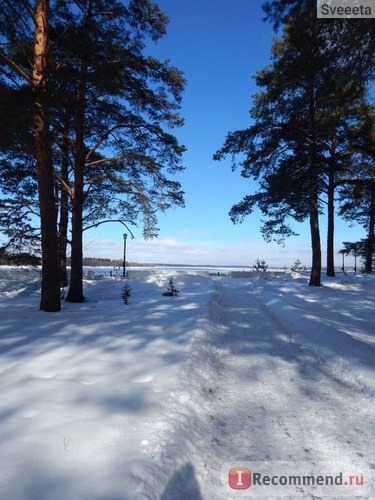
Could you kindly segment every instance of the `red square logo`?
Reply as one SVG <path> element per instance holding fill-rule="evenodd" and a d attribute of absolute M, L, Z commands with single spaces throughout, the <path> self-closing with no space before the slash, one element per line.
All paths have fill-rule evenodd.
<path fill-rule="evenodd" d="M 239 467 L 230 469 L 229 474 L 229 480 L 228 478 L 229 486 L 233 489 L 248 489 L 251 485 L 251 471 L 247 468 Z"/>

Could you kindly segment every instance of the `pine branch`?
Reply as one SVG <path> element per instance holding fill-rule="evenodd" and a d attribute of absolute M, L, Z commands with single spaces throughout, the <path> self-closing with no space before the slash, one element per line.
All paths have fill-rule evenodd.
<path fill-rule="evenodd" d="M 33 81 L 25 71 L 13 61 L 10 59 L 4 54 L 0 52 L 0 61 L 1 61 L 6 65 L 12 69 L 21 77 L 28 83 L 32 86 L 34 86 L 34 82 Z"/>

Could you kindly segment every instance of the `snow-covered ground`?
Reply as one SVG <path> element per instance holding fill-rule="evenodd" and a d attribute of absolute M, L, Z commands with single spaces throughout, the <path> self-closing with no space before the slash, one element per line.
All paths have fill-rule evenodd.
<path fill-rule="evenodd" d="M 307 276 L 289 273 L 247 277 L 211 276 L 204 272 L 165 270 L 131 271 L 127 282 L 132 290 L 128 305 L 122 304 L 121 291 L 125 281 L 113 277 L 86 281 L 84 305 L 63 303 L 62 313 L 45 313 L 38 311 L 38 273 L 0 268 L 0 500 L 131 500 L 135 499 L 190 500 L 224 500 L 228 498 L 256 498 L 254 490 L 235 490 L 228 488 L 227 471 L 243 462 L 254 464 L 262 462 L 355 463 L 365 476 L 365 497 L 370 498 L 370 471 L 374 472 L 374 409 L 375 379 L 374 334 L 375 276 L 344 274 L 325 280 L 323 288 L 308 287 Z M 170 275 L 181 293 L 176 297 L 163 296 Z M 309 487 L 296 490 L 296 498 L 319 498 Z M 261 491 L 262 498 L 272 498 Z"/>

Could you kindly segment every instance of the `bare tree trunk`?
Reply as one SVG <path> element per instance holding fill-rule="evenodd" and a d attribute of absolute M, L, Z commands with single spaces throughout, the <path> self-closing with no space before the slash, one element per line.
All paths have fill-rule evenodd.
<path fill-rule="evenodd" d="M 82 82 L 77 97 L 78 107 L 76 129 L 76 137 L 74 147 L 74 186 L 72 200 L 72 227 L 71 250 L 71 271 L 69 289 L 66 299 L 69 302 L 84 302 L 83 285 L 83 199 L 84 175 L 85 158 L 84 133 L 84 106 L 85 82 Z"/>
<path fill-rule="evenodd" d="M 368 234 L 366 241 L 365 269 L 365 273 L 371 273 L 373 270 L 372 262 L 374 253 L 375 245 L 375 164 L 374 166 L 370 188 L 371 190 L 370 198 Z"/>
<path fill-rule="evenodd" d="M 85 113 L 86 103 L 87 68 L 88 34 L 91 17 L 91 11 L 92 5 L 90 1 L 84 24 L 83 37 L 84 35 L 82 58 L 80 70 L 80 80 L 77 93 L 76 100 L 75 140 L 74 147 L 74 189 L 72 203 L 72 229 L 71 252 L 71 273 L 69 290 L 66 300 L 70 302 L 84 302 L 83 285 L 83 232 L 84 172 L 86 161 L 86 154 L 84 138 Z"/>
<path fill-rule="evenodd" d="M 67 287 L 68 283 L 67 266 L 67 237 L 69 217 L 69 194 L 64 183 L 68 185 L 68 167 L 69 159 L 68 150 L 69 148 L 68 139 L 64 138 L 61 148 L 62 161 L 61 162 L 61 179 L 60 198 L 59 209 L 60 207 L 58 230 L 59 255 L 60 275 L 60 287 Z"/>
<path fill-rule="evenodd" d="M 334 195 L 335 191 L 334 174 L 334 165 L 331 160 L 329 167 L 328 192 L 328 217 L 327 240 L 327 264 L 326 275 L 331 277 L 335 277 L 334 252 Z"/>
<path fill-rule="evenodd" d="M 310 163 L 309 167 L 310 183 L 311 181 L 310 190 L 309 207 L 312 253 L 312 263 L 309 286 L 321 286 L 321 247 L 319 223 L 319 177 L 317 159 L 317 144 L 316 121 L 314 82 L 314 76 L 312 73 L 309 85 L 309 122 L 311 138 L 309 149 L 309 157 Z"/>
<path fill-rule="evenodd" d="M 83 245 L 82 241 L 83 227 L 82 215 L 83 207 L 83 169 L 80 163 L 77 162 L 77 155 L 82 156 L 77 151 L 76 156 L 76 164 L 74 170 L 75 174 L 74 187 L 74 193 L 72 211 L 72 228 L 71 251 L 71 272 L 69 290 L 65 301 L 72 302 L 84 302 L 83 287 Z M 76 147 L 77 150 L 82 148 Z"/>
<path fill-rule="evenodd" d="M 48 48 L 48 10 L 49 4 L 48 0 L 37 0 L 35 14 L 35 36 L 33 70 L 32 78 L 34 89 L 34 114 L 35 148 L 37 170 L 38 190 L 41 224 L 42 275 L 40 310 L 51 312 L 61 311 L 60 297 L 57 231 L 57 219 L 56 200 L 54 194 L 54 185 L 51 142 L 50 144 L 48 117 L 48 99 L 46 85 L 46 60 Z"/>
<path fill-rule="evenodd" d="M 309 286 L 321 286 L 321 244 L 320 240 L 319 219 L 318 200 L 316 196 L 315 198 L 310 200 L 310 229 L 311 233 L 312 255 L 312 265 Z"/>

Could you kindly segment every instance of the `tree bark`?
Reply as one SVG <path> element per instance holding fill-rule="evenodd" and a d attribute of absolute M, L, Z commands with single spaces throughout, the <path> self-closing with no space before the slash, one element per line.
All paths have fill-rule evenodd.
<path fill-rule="evenodd" d="M 335 160 L 331 159 L 329 167 L 328 180 L 328 216 L 327 239 L 327 264 L 326 275 L 331 277 L 335 277 L 334 252 L 334 223 L 335 211 L 334 204 L 335 182 L 334 161 Z"/>
<path fill-rule="evenodd" d="M 60 276 L 60 287 L 67 287 L 68 283 L 67 262 L 67 237 L 69 218 L 69 194 L 66 188 L 63 184 L 68 184 L 69 144 L 67 138 L 64 138 L 61 146 L 61 154 L 62 158 L 61 163 L 61 174 L 60 201 L 59 206 L 60 210 L 59 215 L 58 233 Z"/>
<path fill-rule="evenodd" d="M 374 166 L 370 188 L 371 190 L 370 199 L 369 216 L 368 235 L 366 241 L 365 270 L 366 273 L 372 273 L 373 269 L 372 262 L 374 254 L 375 244 L 375 164 Z"/>
<path fill-rule="evenodd" d="M 83 292 L 83 232 L 84 172 L 86 161 L 86 151 L 84 139 L 85 129 L 86 94 L 87 78 L 87 70 L 88 34 L 92 5 L 90 1 L 84 24 L 83 36 L 84 38 L 82 56 L 76 100 L 75 138 L 74 147 L 74 189 L 72 201 L 72 229 L 71 252 L 71 273 L 69 290 L 66 300 L 70 302 L 82 302 L 85 300 Z"/>
<path fill-rule="evenodd" d="M 65 301 L 72 302 L 84 302 L 83 285 L 83 245 L 82 241 L 83 227 L 82 213 L 83 207 L 83 170 L 80 165 L 76 164 L 74 168 L 74 173 L 75 177 L 74 184 L 74 193 L 72 207 L 72 228 L 71 251 L 71 274 L 68 294 Z"/>
<path fill-rule="evenodd" d="M 57 235 L 57 218 L 56 201 L 54 193 L 54 184 L 51 143 L 49 135 L 48 112 L 48 98 L 46 86 L 46 66 L 48 47 L 48 10 L 49 4 L 48 0 L 37 0 L 35 14 L 35 33 L 34 54 L 32 78 L 34 91 L 34 114 L 33 118 L 34 124 L 36 162 L 41 225 L 42 276 L 40 309 L 49 312 L 60 312 L 60 292 Z"/>
<path fill-rule="evenodd" d="M 309 124 L 311 141 L 309 147 L 309 164 L 310 186 L 309 209 L 311 239 L 312 251 L 312 263 L 309 286 L 321 286 L 321 247 L 319 223 L 319 173 L 317 161 L 317 144 L 316 121 L 315 96 L 314 85 L 314 73 L 312 73 L 309 83 Z"/>
<path fill-rule="evenodd" d="M 310 229 L 311 233 L 312 255 L 312 265 L 309 286 L 321 286 L 321 244 L 320 239 L 319 218 L 318 199 L 319 198 L 315 197 L 310 200 Z"/>
<path fill-rule="evenodd" d="M 85 155 L 84 138 L 84 118 L 79 111 L 80 116 L 77 121 L 76 132 L 76 138 L 74 148 L 74 187 L 72 201 L 72 227 L 71 250 L 71 272 L 69 290 L 66 300 L 69 302 L 84 302 L 83 285 L 83 199 L 84 177 Z M 79 101 L 83 100 L 84 84 L 78 94 L 78 101 L 83 110 L 84 103 Z"/>

